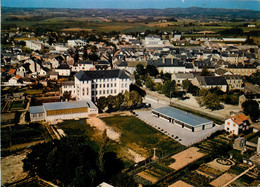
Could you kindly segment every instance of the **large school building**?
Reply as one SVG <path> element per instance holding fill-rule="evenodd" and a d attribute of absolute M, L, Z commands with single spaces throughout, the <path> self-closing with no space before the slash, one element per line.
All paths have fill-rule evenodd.
<path fill-rule="evenodd" d="M 192 114 L 172 107 L 163 107 L 161 108 L 153 109 L 152 112 L 153 115 L 157 117 L 159 117 L 168 121 L 173 124 L 177 125 L 190 131 L 195 132 L 211 128 L 215 126 L 215 124 L 211 121 Z"/>
<path fill-rule="evenodd" d="M 82 100 L 80 101 L 66 102 L 62 102 L 44 103 L 43 105 L 39 106 L 32 106 L 29 108 L 30 112 L 30 118 L 32 122 L 39 121 L 53 121 L 61 119 L 87 118 L 89 115 L 93 115 L 98 114 L 98 109 L 92 101 L 88 100 Z"/>

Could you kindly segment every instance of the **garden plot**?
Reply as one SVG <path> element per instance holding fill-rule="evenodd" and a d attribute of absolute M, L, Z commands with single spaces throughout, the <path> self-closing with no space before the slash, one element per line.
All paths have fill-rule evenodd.
<path fill-rule="evenodd" d="M 178 181 L 168 186 L 169 187 L 193 187 L 193 186 L 181 180 Z"/>
<path fill-rule="evenodd" d="M 149 181 L 153 184 L 157 182 L 159 179 L 160 178 L 158 178 L 152 174 L 147 170 L 143 171 L 137 174 L 139 176 Z"/>
<path fill-rule="evenodd" d="M 233 164 L 232 162 L 232 165 L 225 165 L 221 164 L 216 161 L 218 159 L 216 159 L 212 161 L 208 163 L 207 162 L 207 166 L 208 166 L 215 169 L 220 171 L 223 172 L 224 172 L 230 169 L 230 168 Z"/>
<path fill-rule="evenodd" d="M 195 161 L 200 158 L 201 158 L 206 155 L 206 154 L 199 152 L 199 148 L 195 147 L 191 147 L 191 148 L 185 150 L 179 153 L 172 156 L 176 161 L 172 164 L 169 165 L 170 168 L 177 170 L 179 170 L 191 163 Z"/>
<path fill-rule="evenodd" d="M 210 183 L 210 185 L 214 186 L 215 187 L 221 187 L 225 185 L 225 184 L 237 176 L 234 174 L 229 173 L 225 173 Z"/>

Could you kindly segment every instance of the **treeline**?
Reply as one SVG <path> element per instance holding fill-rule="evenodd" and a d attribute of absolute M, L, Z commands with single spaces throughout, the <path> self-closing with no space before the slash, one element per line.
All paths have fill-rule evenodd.
<path fill-rule="evenodd" d="M 23 161 L 24 165 L 23 167 L 24 171 L 29 171 L 29 175 L 33 176 L 37 175 L 44 179 L 52 182 L 60 186 L 85 186 L 87 187 L 96 186 L 104 181 L 119 186 L 130 181 L 129 180 L 125 180 L 121 173 L 124 168 L 123 162 L 117 157 L 116 153 L 106 151 L 106 147 L 109 140 L 107 138 L 104 132 L 102 136 L 102 141 L 100 145 L 94 149 L 94 148 L 90 146 L 90 142 L 83 137 L 67 137 L 47 143 L 39 144 L 33 147 L 32 150 Z M 121 185 L 120 182 L 124 182 Z"/>
<path fill-rule="evenodd" d="M 137 91 L 133 90 L 130 92 L 126 91 L 124 94 L 120 93 L 118 95 L 114 96 L 110 95 L 107 97 L 101 96 L 97 101 L 97 106 L 101 112 L 102 111 L 111 112 L 115 111 L 122 110 L 134 109 L 140 107 L 142 104 L 142 97 Z"/>

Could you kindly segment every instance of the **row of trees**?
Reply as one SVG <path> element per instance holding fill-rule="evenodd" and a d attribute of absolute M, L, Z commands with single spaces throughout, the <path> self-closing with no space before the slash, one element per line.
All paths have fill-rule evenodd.
<path fill-rule="evenodd" d="M 108 111 L 108 112 L 121 110 L 135 108 L 141 105 L 142 103 L 142 96 L 136 91 L 134 90 L 130 92 L 126 91 L 124 94 L 120 93 L 118 95 L 114 96 L 111 95 L 107 97 L 100 97 L 97 101 L 97 107 L 98 107 L 100 111 Z"/>

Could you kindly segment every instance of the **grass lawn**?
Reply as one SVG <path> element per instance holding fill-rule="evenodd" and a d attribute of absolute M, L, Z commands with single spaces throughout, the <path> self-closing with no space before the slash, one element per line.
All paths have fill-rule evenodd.
<path fill-rule="evenodd" d="M 173 154 L 185 148 L 182 145 L 156 130 L 151 127 L 144 122 L 137 118 L 132 116 L 122 116 L 116 115 L 112 117 L 101 118 L 107 125 L 112 127 L 112 128 L 116 129 L 122 133 L 120 139 L 121 144 L 126 147 L 128 147 L 137 152 L 145 156 L 152 156 L 153 148 L 157 148 L 157 153 L 159 156 L 163 154 L 169 154 L 169 153 Z"/>
<path fill-rule="evenodd" d="M 43 91 L 44 90 L 38 89 L 40 90 L 32 89 L 28 89 L 24 92 L 29 95 L 41 94 Z"/>
<path fill-rule="evenodd" d="M 23 109 L 24 107 L 23 100 L 18 100 L 20 101 L 14 101 L 12 104 L 12 109 Z"/>
<path fill-rule="evenodd" d="M 2 148 L 8 148 L 15 145 L 28 143 L 30 142 L 42 140 L 48 140 L 48 134 L 44 128 L 43 129 L 42 125 L 37 123 L 38 124 L 22 125 L 16 125 L 11 127 L 7 127 L 1 128 L 2 135 L 1 140 Z"/>

